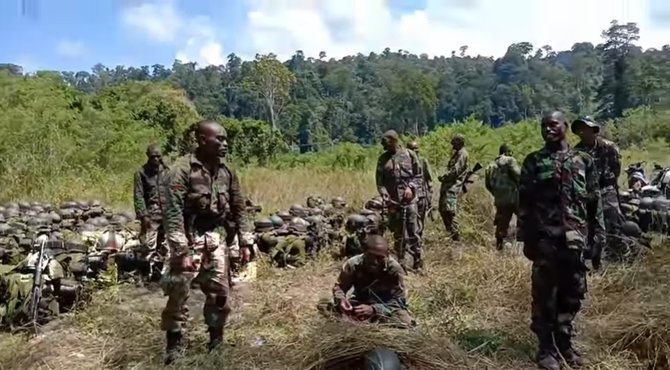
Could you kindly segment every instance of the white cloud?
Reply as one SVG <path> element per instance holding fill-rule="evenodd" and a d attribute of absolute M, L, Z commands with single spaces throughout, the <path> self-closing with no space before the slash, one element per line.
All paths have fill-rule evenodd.
<path fill-rule="evenodd" d="M 211 19 L 207 16 L 186 17 L 180 14 L 177 8 L 175 0 L 152 0 L 138 4 L 124 7 L 121 18 L 124 25 L 134 32 L 140 32 L 153 41 L 169 44 L 176 48 L 175 58 L 185 62 L 196 62 L 201 66 L 225 64 L 224 49 Z"/>
<path fill-rule="evenodd" d="M 335 57 L 358 53 L 378 52 L 388 47 L 392 50 L 404 49 L 416 54 L 447 55 L 463 45 L 469 45 L 468 54 L 501 56 L 512 42 L 530 41 L 536 48 L 549 44 L 556 50 L 569 49 L 575 42 L 588 41 L 595 43 L 601 42 L 600 34 L 613 18 L 623 22 L 636 22 L 641 30 L 641 45 L 645 47 L 659 47 L 670 42 L 670 28 L 652 28 L 646 0 L 564 0 L 560 2 L 529 0 L 428 0 L 423 8 L 393 17 L 387 0 L 245 0 L 248 6 L 246 36 L 243 54 L 265 53 L 272 52 L 286 59 L 297 50 L 303 50 L 307 56 L 317 56 L 320 51 L 326 51 L 328 56 Z"/>
<path fill-rule="evenodd" d="M 86 51 L 86 49 L 83 43 L 77 41 L 63 40 L 56 45 L 56 49 L 57 53 L 65 57 L 70 58 L 78 58 L 84 55 Z"/>

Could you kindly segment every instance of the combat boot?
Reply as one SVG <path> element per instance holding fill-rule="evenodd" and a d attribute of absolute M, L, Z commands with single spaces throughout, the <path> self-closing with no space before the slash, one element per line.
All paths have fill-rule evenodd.
<path fill-rule="evenodd" d="M 211 351 L 210 352 L 215 349 L 222 343 L 223 337 L 223 327 L 217 328 L 219 327 L 212 327 L 208 328 L 210 340 L 208 346 L 208 351 Z"/>
<path fill-rule="evenodd" d="M 455 232 L 451 234 L 451 239 L 456 242 L 460 241 L 460 236 L 458 232 Z"/>
<path fill-rule="evenodd" d="M 536 361 L 538 368 L 548 370 L 560 370 L 560 364 L 557 358 L 557 355 L 553 341 L 553 339 L 551 335 L 547 336 L 539 337 L 539 348 L 537 356 Z"/>
<path fill-rule="evenodd" d="M 496 238 L 496 248 L 498 251 L 502 251 L 503 249 L 503 238 Z"/>
<path fill-rule="evenodd" d="M 180 357 L 183 351 L 182 335 L 181 331 L 166 331 L 166 352 L 165 365 L 169 365 L 175 361 L 179 357 Z"/>
<path fill-rule="evenodd" d="M 418 271 L 422 271 L 424 266 L 423 259 L 422 260 L 421 256 L 416 256 L 414 257 L 413 266 L 413 270 Z"/>
<path fill-rule="evenodd" d="M 584 362 L 579 353 L 573 348 L 571 343 L 571 339 L 569 335 L 561 334 L 556 334 L 556 343 L 561 356 L 570 367 L 577 368 L 583 366 Z"/>

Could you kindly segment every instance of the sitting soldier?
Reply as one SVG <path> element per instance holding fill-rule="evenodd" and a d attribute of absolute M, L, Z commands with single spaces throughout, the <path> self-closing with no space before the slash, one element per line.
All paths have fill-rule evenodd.
<path fill-rule="evenodd" d="M 385 323 L 405 328 L 416 325 L 406 308 L 406 294 L 403 279 L 404 271 L 398 262 L 390 256 L 387 241 L 380 235 L 370 235 L 366 240 L 364 253 L 350 258 L 345 262 L 333 290 L 334 306 L 335 311 L 342 317 L 349 320 Z M 353 294 L 349 299 L 346 293 L 353 287 Z"/>

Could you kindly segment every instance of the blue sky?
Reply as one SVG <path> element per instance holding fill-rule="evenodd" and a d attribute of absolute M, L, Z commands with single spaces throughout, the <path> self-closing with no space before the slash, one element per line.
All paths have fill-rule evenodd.
<path fill-rule="evenodd" d="M 538 47 L 548 44 L 555 49 L 564 49 L 579 41 L 600 42 L 600 33 L 612 19 L 637 22 L 641 29 L 641 44 L 646 47 L 659 47 L 670 42 L 670 2 L 666 0 L 400 0 L 25 0 L 35 11 L 25 15 L 21 13 L 21 0 L 2 0 L 0 4 L 0 32 L 6 36 L 0 46 L 0 61 L 21 64 L 27 69 L 87 70 L 98 62 L 109 66 L 171 64 L 175 58 L 197 62 L 201 65 L 224 63 L 227 55 L 233 52 L 245 58 L 251 58 L 257 53 L 273 52 L 286 59 L 298 48 L 311 57 L 324 50 L 330 58 L 361 52 L 380 51 L 387 47 L 432 55 L 448 55 L 462 45 L 469 45 L 467 53 L 500 56 L 511 42 L 529 41 Z"/>

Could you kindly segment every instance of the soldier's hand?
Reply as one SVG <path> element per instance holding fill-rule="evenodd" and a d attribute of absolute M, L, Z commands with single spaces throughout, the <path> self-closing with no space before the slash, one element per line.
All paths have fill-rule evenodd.
<path fill-rule="evenodd" d="M 413 192 L 411 188 L 407 187 L 405 187 L 403 194 L 403 199 L 407 201 L 410 201 L 413 197 Z"/>
<path fill-rule="evenodd" d="M 251 254 L 250 247 L 246 246 L 242 246 L 240 249 L 240 259 L 242 263 L 245 263 L 249 261 L 251 256 Z"/>
<path fill-rule="evenodd" d="M 346 299 L 342 299 L 339 304 L 341 310 L 345 312 L 349 312 L 352 311 L 352 306 L 348 300 Z"/>
<path fill-rule="evenodd" d="M 179 272 L 190 272 L 195 271 L 195 266 L 191 257 L 189 256 L 184 256 L 182 257 L 172 258 L 170 270 L 175 270 Z"/>
<path fill-rule="evenodd" d="M 359 305 L 353 308 L 354 312 L 354 314 L 358 317 L 369 317 L 373 315 L 374 313 L 374 308 L 370 305 L 366 305 L 362 304 L 364 305 Z"/>

